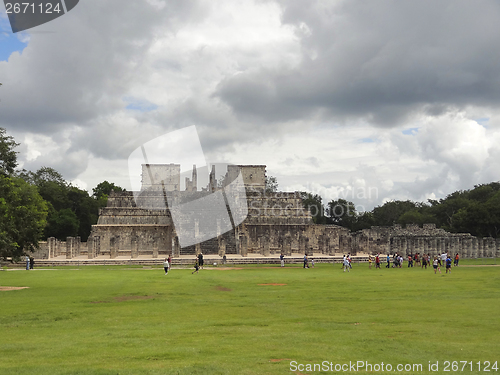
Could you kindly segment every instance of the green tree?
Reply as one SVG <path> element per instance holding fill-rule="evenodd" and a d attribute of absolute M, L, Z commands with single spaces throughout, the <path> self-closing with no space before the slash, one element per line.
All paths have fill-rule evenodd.
<path fill-rule="evenodd" d="M 116 185 L 107 181 L 102 181 L 104 182 L 99 183 L 96 187 L 92 189 L 94 198 L 98 199 L 105 196 L 107 197 L 112 192 L 110 191 L 121 192 L 125 190 L 119 186 Z"/>
<path fill-rule="evenodd" d="M 268 193 L 274 193 L 278 191 L 278 185 L 277 178 L 273 176 L 266 176 L 265 181 L 265 192 Z"/>
<path fill-rule="evenodd" d="M 357 218 L 356 216 L 356 221 L 352 230 L 356 231 L 364 229 L 368 229 L 376 225 L 375 220 L 373 216 L 373 213 L 369 211 L 366 211 L 362 213 L 358 213 Z"/>
<path fill-rule="evenodd" d="M 327 209 L 328 215 L 333 223 L 342 226 L 351 230 L 354 230 L 357 222 L 357 214 L 354 203 L 343 199 L 336 200 L 332 200 L 328 203 L 328 207 Z"/>
<path fill-rule="evenodd" d="M 99 201 L 89 196 L 88 192 L 80 189 L 74 186 L 69 186 L 68 191 L 68 199 L 70 203 L 70 207 L 69 207 L 77 219 L 78 225 L 77 235 L 80 236 L 83 241 L 86 241 L 91 231 L 91 226 L 97 223 L 99 207 Z"/>
<path fill-rule="evenodd" d="M 317 194 L 312 194 L 308 192 L 298 192 L 302 200 L 303 207 L 309 211 L 312 217 L 313 222 L 316 224 L 325 224 L 330 223 L 329 218 L 325 216 L 325 211 L 324 207 L 322 203 L 322 197 Z"/>
<path fill-rule="evenodd" d="M 48 224 L 45 231 L 45 237 L 55 237 L 61 240 L 66 240 L 67 237 L 73 237 L 77 236 L 80 224 L 77 216 L 70 208 L 65 208 L 58 211 L 52 211 L 49 216 L 48 220 Z"/>
<path fill-rule="evenodd" d="M 398 223 L 403 225 L 412 224 L 418 224 L 419 226 L 423 226 L 423 224 L 431 223 L 435 223 L 435 217 L 430 214 L 418 209 L 414 209 L 406 212 L 402 215 L 401 215 L 397 221 Z"/>
<path fill-rule="evenodd" d="M 373 217 L 377 226 L 391 226 L 396 223 L 397 223 L 400 217 L 407 212 L 413 210 L 417 207 L 417 204 L 409 200 L 405 201 L 391 201 L 384 204 L 384 205 L 375 207 L 373 211 Z"/>
<path fill-rule="evenodd" d="M 13 174 L 17 165 L 17 152 L 13 149 L 19 145 L 19 144 L 15 142 L 12 136 L 6 135 L 6 131 L 4 128 L 0 128 L 0 174 L 7 175 Z"/>
<path fill-rule="evenodd" d="M 17 258 L 26 253 L 34 251 L 38 246 L 38 242 L 41 238 L 46 223 L 47 211 L 47 206 L 35 187 L 28 184 L 22 179 L 18 177 L 10 177 L 0 174 L 0 256 L 4 259 L 8 257 Z"/>

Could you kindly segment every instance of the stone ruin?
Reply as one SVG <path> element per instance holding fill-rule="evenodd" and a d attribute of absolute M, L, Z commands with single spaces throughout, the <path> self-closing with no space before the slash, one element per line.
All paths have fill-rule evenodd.
<path fill-rule="evenodd" d="M 469 234 L 450 233 L 436 228 L 434 224 L 425 224 L 422 229 L 417 225 L 382 227 L 374 227 L 354 233 L 345 228 L 335 225 L 318 225 L 313 223 L 310 212 L 304 209 L 299 192 L 277 192 L 269 193 L 265 191 L 265 165 L 228 165 L 225 181 L 233 181 L 240 172 L 243 179 L 249 214 L 242 223 L 223 233 L 218 222 L 216 224 L 218 229 L 215 237 L 192 246 L 181 247 L 169 209 L 157 210 L 157 203 L 167 201 L 179 202 L 200 199 L 221 189 L 215 177 L 215 167 L 210 171 L 207 188 L 198 189 L 198 178 L 195 165 L 191 179 L 186 178 L 184 191 L 180 191 L 180 164 L 158 165 L 143 165 L 142 184 L 144 192 L 140 194 L 129 192 L 111 193 L 106 207 L 100 210 L 98 223 L 92 226 L 92 231 L 86 243 L 78 237 L 60 241 L 50 237 L 40 248 L 37 257 L 46 259 L 64 255 L 69 259 L 83 255 L 90 259 L 104 256 L 112 259 L 122 255 L 133 259 L 142 256 L 154 258 L 169 256 L 194 255 L 198 253 L 224 255 L 238 254 L 244 256 L 259 254 L 265 256 L 278 255 L 282 252 L 287 256 L 309 253 L 328 255 L 351 254 L 391 254 L 398 253 L 405 256 L 419 252 L 435 255 L 445 252 L 452 254 L 459 253 L 462 258 L 491 257 L 500 257 L 500 239 L 474 237 Z M 186 225 L 196 232 L 199 224 L 195 215 Z"/>
<path fill-rule="evenodd" d="M 448 253 L 451 255 L 459 254 L 461 258 L 473 258 L 500 257 L 500 239 L 489 237 L 479 238 L 463 233 L 451 233 L 444 230 L 436 228 L 435 224 L 424 224 L 422 228 L 415 224 L 410 224 L 403 228 L 400 224 L 396 224 L 391 227 L 374 227 L 357 232 L 352 235 L 353 243 L 353 251 L 374 254 L 380 253 L 383 254 L 400 254 L 404 257 L 415 253 L 436 255 L 444 253 Z"/>

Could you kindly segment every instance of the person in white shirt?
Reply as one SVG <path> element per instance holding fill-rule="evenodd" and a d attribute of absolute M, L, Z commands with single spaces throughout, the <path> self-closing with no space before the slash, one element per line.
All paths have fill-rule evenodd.
<path fill-rule="evenodd" d="M 165 258 L 163 265 L 165 273 L 166 276 L 168 273 L 169 267 L 169 263 L 167 258 Z"/>

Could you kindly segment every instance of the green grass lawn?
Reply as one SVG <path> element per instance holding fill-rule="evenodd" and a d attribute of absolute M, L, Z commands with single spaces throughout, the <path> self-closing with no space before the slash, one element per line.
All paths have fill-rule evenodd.
<path fill-rule="evenodd" d="M 478 360 L 483 371 L 486 361 L 490 361 L 490 372 L 495 361 L 500 362 L 500 267 L 454 267 L 452 273 L 435 275 L 432 269 L 369 269 L 367 264 L 355 265 L 351 273 L 343 273 L 339 264 L 321 264 L 312 269 L 250 266 L 232 270 L 206 269 L 192 275 L 190 269 L 174 269 L 165 277 L 161 268 L 147 269 L 115 266 L 22 270 L 0 271 L 0 286 L 28 286 L 29 289 L 0 292 L 0 374 L 254 374 L 321 373 L 307 370 L 306 365 L 321 364 L 324 360 L 333 365 L 359 361 L 394 366 L 392 373 L 445 373 L 446 361 L 469 362 L 462 373 L 478 373 Z M 394 371 L 397 364 L 422 364 L 423 371 Z M 429 362 L 439 364 L 438 371 L 428 372 Z M 273 283 L 287 285 L 258 285 Z"/>

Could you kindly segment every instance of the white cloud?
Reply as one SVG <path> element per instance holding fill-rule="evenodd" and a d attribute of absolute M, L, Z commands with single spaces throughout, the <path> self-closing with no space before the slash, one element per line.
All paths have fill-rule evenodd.
<path fill-rule="evenodd" d="M 182 127 L 197 125 L 207 159 L 242 164 L 268 164 L 268 174 L 277 176 L 281 187 L 291 190 L 308 190 L 322 194 L 326 200 L 344 197 L 369 209 L 387 200 L 440 198 L 455 190 L 471 188 L 475 184 L 498 180 L 500 127 L 498 51 L 492 47 L 500 37 L 499 8 L 495 1 L 482 0 L 479 7 L 464 1 L 422 2 L 382 1 L 375 3 L 352 1 L 222 1 L 218 2 L 139 0 L 134 2 L 89 0 L 81 3 L 69 14 L 24 35 L 30 41 L 22 55 L 14 53 L 8 62 L 0 62 L 1 95 L 0 124 L 22 142 L 20 160 L 25 168 L 54 167 L 68 179 L 90 189 L 105 179 L 127 188 L 128 181 L 126 159 L 131 151 L 150 139 Z"/>

